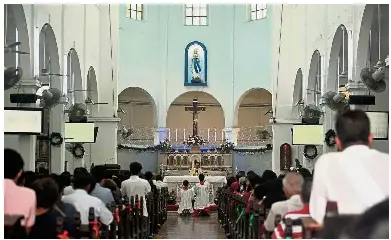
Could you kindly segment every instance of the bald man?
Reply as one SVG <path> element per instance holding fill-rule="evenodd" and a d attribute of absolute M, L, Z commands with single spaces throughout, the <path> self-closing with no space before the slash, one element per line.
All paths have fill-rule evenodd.
<path fill-rule="evenodd" d="M 298 210 L 302 208 L 303 204 L 300 196 L 302 188 L 303 182 L 304 182 L 303 178 L 300 173 L 294 172 L 290 172 L 285 175 L 283 182 L 283 190 L 288 199 L 288 200 L 277 202 L 272 205 L 266 220 L 265 219 L 264 225 L 265 229 L 270 232 L 274 231 L 275 223 L 275 218 L 277 214 L 283 216 L 289 212 Z"/>

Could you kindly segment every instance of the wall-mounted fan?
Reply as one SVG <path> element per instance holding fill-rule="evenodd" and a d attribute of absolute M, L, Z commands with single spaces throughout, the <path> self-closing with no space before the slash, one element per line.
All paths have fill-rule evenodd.
<path fill-rule="evenodd" d="M 310 105 L 305 106 L 301 112 L 302 113 L 301 115 L 303 123 L 312 124 L 318 124 L 321 117 L 323 113 L 322 112 L 320 108 L 313 104 L 308 104 Z"/>
<path fill-rule="evenodd" d="M 69 121 L 72 122 L 86 122 L 87 120 L 87 108 L 85 104 L 81 103 L 75 103 L 75 104 L 71 106 L 69 110 L 67 111 L 68 113 Z"/>
<path fill-rule="evenodd" d="M 264 129 L 261 129 L 257 130 L 257 135 L 260 140 L 266 140 L 270 138 L 271 136 L 270 132 L 268 130 Z"/>
<path fill-rule="evenodd" d="M 30 54 L 27 52 L 21 51 L 14 49 L 23 43 L 21 42 L 15 42 L 13 43 L 8 45 L 4 47 L 4 53 L 9 53 L 26 54 Z"/>
<path fill-rule="evenodd" d="M 363 83 L 371 90 L 378 93 L 381 92 L 385 91 L 386 87 L 387 86 L 385 81 L 387 77 L 386 76 L 386 63 L 382 62 L 383 61 L 378 61 L 376 65 L 372 68 L 366 68 L 362 69 L 360 73 L 360 77 Z"/>
<path fill-rule="evenodd" d="M 62 94 L 61 90 L 55 88 L 51 88 L 49 89 L 43 90 L 42 95 L 43 96 L 39 96 L 40 102 L 40 107 L 47 108 L 52 108 L 56 106 L 60 103 L 62 95 Z"/>
<path fill-rule="evenodd" d="M 133 130 L 130 128 L 126 128 L 124 125 L 121 130 L 120 128 L 118 131 L 118 135 L 119 133 L 123 139 L 127 139 L 128 138 L 133 134 Z"/>
<path fill-rule="evenodd" d="M 7 90 L 13 87 L 19 82 L 22 77 L 23 73 L 22 69 L 20 67 L 14 68 L 16 67 L 6 67 L 4 71 L 4 90 Z"/>
<path fill-rule="evenodd" d="M 322 98 L 325 105 L 329 108 L 334 111 L 340 111 L 344 110 L 347 105 L 348 107 L 348 98 L 347 98 L 345 93 L 341 92 L 335 92 L 329 91 L 324 94 Z"/>

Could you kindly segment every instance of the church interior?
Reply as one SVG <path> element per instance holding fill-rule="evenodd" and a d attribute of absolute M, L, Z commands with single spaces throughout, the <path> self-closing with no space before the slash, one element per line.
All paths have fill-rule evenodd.
<path fill-rule="evenodd" d="M 5 237 L 12 238 L 151 238 L 238 238 L 388 238 L 389 122 L 389 4 L 124 4 L 41 4 L 4 4 L 4 177 L 4 197 Z M 31 193 L 32 210 L 27 210 L 12 200 L 27 197 L 27 188 Z M 74 212 L 60 208 L 60 203 L 70 205 Z"/>

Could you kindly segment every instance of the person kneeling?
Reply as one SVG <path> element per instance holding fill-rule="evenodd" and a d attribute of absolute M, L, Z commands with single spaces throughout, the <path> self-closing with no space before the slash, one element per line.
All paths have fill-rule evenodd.
<path fill-rule="evenodd" d="M 195 199 L 193 215 L 197 216 L 201 214 L 210 215 L 209 203 L 210 191 L 210 187 L 209 183 L 204 181 L 206 177 L 202 174 L 200 174 L 199 177 L 200 182 L 198 183 L 192 188 L 195 195 Z"/>
<path fill-rule="evenodd" d="M 183 188 L 179 190 L 178 196 L 179 198 L 179 204 L 178 213 L 181 215 L 188 215 L 192 213 L 193 206 L 192 205 L 192 200 L 194 196 L 194 193 L 192 189 L 189 189 L 189 182 L 186 180 L 184 180 L 183 183 Z"/>

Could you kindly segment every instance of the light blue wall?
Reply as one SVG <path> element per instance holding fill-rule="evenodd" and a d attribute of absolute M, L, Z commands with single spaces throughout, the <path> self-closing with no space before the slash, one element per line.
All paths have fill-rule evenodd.
<path fill-rule="evenodd" d="M 271 17 L 256 21 L 248 21 L 249 15 L 248 5 L 209 5 L 208 14 L 208 26 L 184 26 L 184 4 L 177 5 L 144 5 L 144 22 L 126 18 L 126 5 L 121 5 L 120 10 L 119 59 L 119 72 L 118 93 L 129 87 L 140 87 L 147 91 L 154 99 L 157 106 L 159 127 L 165 127 L 167 110 L 171 102 L 182 93 L 195 90 L 208 92 L 218 100 L 223 108 L 226 121 L 225 127 L 233 126 L 234 110 L 239 99 L 246 91 L 252 88 L 263 88 L 271 91 L 272 82 L 270 69 L 271 65 Z M 187 44 L 196 40 L 202 42 L 208 50 L 208 87 L 184 87 L 184 51 Z M 268 5 L 268 16 L 272 15 L 272 6 Z"/>

